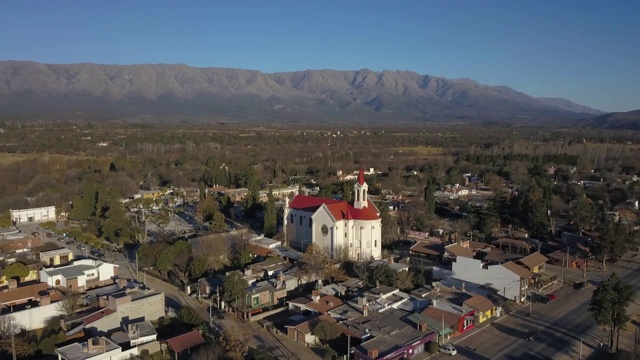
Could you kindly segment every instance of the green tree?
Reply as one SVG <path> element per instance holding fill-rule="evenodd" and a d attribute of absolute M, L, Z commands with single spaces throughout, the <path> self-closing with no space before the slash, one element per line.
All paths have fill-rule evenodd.
<path fill-rule="evenodd" d="M 637 245 L 636 241 L 632 237 L 627 226 L 621 222 L 614 222 L 610 221 L 604 223 L 600 232 L 600 236 L 594 239 L 593 246 L 594 254 L 602 263 L 603 269 L 606 269 L 606 263 L 608 259 L 612 259 L 617 262 L 621 257 L 633 247 Z"/>
<path fill-rule="evenodd" d="M 396 217 L 391 215 L 388 205 L 380 202 L 377 206 L 380 211 L 380 215 L 382 228 L 381 231 L 382 243 L 387 244 L 391 243 L 398 239 L 398 235 L 399 231 L 398 224 Z"/>
<path fill-rule="evenodd" d="M 5 212 L 0 213 L 0 228 L 6 228 L 12 226 L 12 222 L 9 210 L 3 211 Z"/>
<path fill-rule="evenodd" d="M 378 285 L 378 283 L 382 285 L 393 286 L 395 279 L 395 274 L 388 264 L 382 264 L 380 265 L 374 266 L 369 275 L 370 279 L 369 283 Z"/>
<path fill-rule="evenodd" d="M 192 278 L 198 278 L 202 276 L 209 270 L 208 263 L 206 256 L 202 255 L 197 255 L 189 265 L 189 273 Z"/>
<path fill-rule="evenodd" d="M 544 238 L 548 232 L 549 228 L 549 218 L 547 212 L 549 208 L 545 196 L 543 189 L 536 185 L 533 185 L 526 194 L 522 203 L 524 219 L 527 226 L 533 236 L 536 237 Z"/>
<path fill-rule="evenodd" d="M 215 234 L 227 232 L 227 228 L 226 219 L 223 213 L 217 209 L 217 206 L 213 212 L 213 216 L 210 223 L 210 231 Z"/>
<path fill-rule="evenodd" d="M 205 322 L 203 320 L 201 315 L 197 313 L 197 311 L 193 308 L 189 306 L 183 306 L 181 309 L 179 316 L 180 319 L 183 323 L 196 326 L 201 324 Z"/>
<path fill-rule="evenodd" d="M 627 314 L 627 308 L 633 301 L 635 297 L 635 291 L 631 285 L 618 278 L 614 272 L 607 280 L 602 282 L 593 293 L 590 305 L 589 311 L 593 316 L 599 326 L 605 326 L 609 328 L 609 348 L 610 352 L 614 352 L 618 349 L 615 343 L 616 336 L 622 327 L 628 322 L 630 318 Z"/>
<path fill-rule="evenodd" d="M 244 300 L 246 293 L 246 289 L 248 285 L 247 281 L 242 277 L 241 273 L 237 272 L 232 272 L 224 277 L 223 281 L 222 290 L 222 296 L 228 305 L 232 303 L 236 306 L 239 304 L 235 303 L 239 300 Z"/>
<path fill-rule="evenodd" d="M 264 233 L 266 237 L 271 237 L 275 235 L 277 231 L 277 210 L 275 204 L 275 200 L 271 191 L 269 189 L 268 200 L 264 205 L 265 210 L 264 221 Z"/>
<path fill-rule="evenodd" d="M 41 227 L 49 230 L 53 232 L 55 232 L 57 229 L 57 223 L 54 221 L 48 221 L 46 222 L 41 224 Z"/>
<path fill-rule="evenodd" d="M 155 267 L 157 263 L 159 257 L 161 253 L 165 251 L 169 246 L 166 242 L 157 242 L 155 243 L 148 243 L 142 244 L 138 250 L 138 263 L 140 268 L 144 268 Z"/>
<path fill-rule="evenodd" d="M 20 262 L 16 262 L 9 265 L 5 266 L 3 270 L 4 276 L 8 279 L 17 278 L 21 280 L 25 279 L 29 275 L 30 271 L 28 267 L 24 264 Z"/>
<path fill-rule="evenodd" d="M 247 234 L 241 235 L 235 235 L 230 237 L 230 253 L 233 264 L 238 267 L 243 267 L 248 264 L 252 261 L 250 238 L 251 235 Z"/>
<path fill-rule="evenodd" d="M 325 343 L 330 340 L 334 339 L 340 336 L 342 333 L 334 321 L 326 319 L 321 319 L 314 324 L 312 331 L 313 335 L 317 336 L 323 343 Z"/>
<path fill-rule="evenodd" d="M 429 217 L 435 213 L 435 194 L 436 189 L 434 184 L 431 178 L 428 178 L 427 183 L 424 189 L 425 212 Z"/>
<path fill-rule="evenodd" d="M 342 198 L 344 201 L 351 202 L 353 197 L 353 189 L 352 185 L 348 182 L 343 182 L 342 185 Z"/>
<path fill-rule="evenodd" d="M 86 183 L 84 188 L 82 194 L 76 197 L 73 202 L 71 211 L 68 217 L 75 220 L 87 220 L 94 216 L 96 209 L 96 204 L 98 197 L 98 189 L 96 184 L 92 182 Z"/>
<path fill-rule="evenodd" d="M 596 218 L 596 208 L 593 203 L 588 197 L 583 197 L 577 201 L 574 210 L 573 219 L 579 230 L 580 231 L 592 228 L 595 224 Z"/>

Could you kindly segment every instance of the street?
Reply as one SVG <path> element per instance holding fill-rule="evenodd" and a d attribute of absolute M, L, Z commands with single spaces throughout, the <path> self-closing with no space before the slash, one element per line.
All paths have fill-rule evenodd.
<path fill-rule="evenodd" d="M 462 359 L 482 360 L 486 359 L 505 360 L 528 359 L 532 360 L 551 359 L 570 359 L 587 358 L 598 348 L 601 341 L 607 345 L 607 332 L 597 326 L 588 310 L 592 292 L 600 281 L 607 278 L 614 271 L 623 279 L 640 291 L 640 279 L 637 264 L 632 264 L 628 260 L 616 265 L 609 265 L 606 272 L 593 272 L 588 275 L 590 285 L 579 290 L 564 286 L 553 293 L 559 297 L 557 301 L 548 304 L 532 303 L 532 316 L 529 318 L 529 306 L 523 306 L 514 313 L 497 320 L 491 325 L 453 340 L 458 352 L 455 358 Z M 538 338 L 532 342 L 523 338 L 528 330 L 537 330 Z M 433 359 L 450 359 L 450 355 L 438 354 L 431 357 Z"/>

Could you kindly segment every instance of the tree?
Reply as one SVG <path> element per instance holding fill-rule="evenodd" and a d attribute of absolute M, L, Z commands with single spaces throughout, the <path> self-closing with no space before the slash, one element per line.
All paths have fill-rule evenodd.
<path fill-rule="evenodd" d="M 192 241 L 192 246 L 194 254 L 198 258 L 204 259 L 206 264 L 206 270 L 217 271 L 229 265 L 230 249 L 227 239 L 222 239 L 218 237 L 205 237 L 203 238 L 197 238 Z"/>
<path fill-rule="evenodd" d="M 225 354 L 224 352 L 224 348 L 217 344 L 204 344 L 206 345 L 199 346 L 196 350 L 191 357 L 192 360 L 218 360 L 223 359 Z"/>
<path fill-rule="evenodd" d="M 369 262 L 356 262 L 358 263 L 353 263 L 353 270 L 356 275 L 363 283 L 364 284 L 368 284 L 370 277 L 371 270 Z"/>
<path fill-rule="evenodd" d="M 223 233 L 227 231 L 227 228 L 226 219 L 223 213 L 216 207 L 214 211 L 213 210 L 213 215 L 211 220 L 210 223 L 210 231 L 215 234 Z"/>
<path fill-rule="evenodd" d="M 181 309 L 179 316 L 181 321 L 186 324 L 192 325 L 196 326 L 201 324 L 205 322 L 204 321 L 200 315 L 201 314 L 198 314 L 196 310 L 189 306 L 183 306 Z"/>
<path fill-rule="evenodd" d="M 250 243 L 251 235 L 247 233 L 240 235 L 234 235 L 229 238 L 230 242 L 230 252 L 232 261 L 234 265 L 239 267 L 243 267 L 252 261 L 252 257 L 250 247 Z"/>
<path fill-rule="evenodd" d="M 533 236 L 537 237 L 544 238 L 549 229 L 549 218 L 547 214 L 548 208 L 547 202 L 545 198 L 545 194 L 542 188 L 538 187 L 537 185 L 533 185 L 525 195 L 522 205 L 522 214 L 525 220 L 525 223 Z"/>
<path fill-rule="evenodd" d="M 3 270 L 4 276 L 8 279 L 17 278 L 21 280 L 25 279 L 30 273 L 29 268 L 24 264 L 20 262 L 16 262 L 9 265 L 5 266 Z"/>
<path fill-rule="evenodd" d="M 317 321 L 314 326 L 312 330 L 312 334 L 316 336 L 324 343 L 328 341 L 336 338 L 340 336 L 342 332 L 338 327 L 334 321 L 326 319 L 322 319 Z"/>
<path fill-rule="evenodd" d="M 408 270 L 403 271 L 398 271 L 395 275 L 394 286 L 402 290 L 412 290 L 414 287 L 414 276 L 412 272 Z"/>
<path fill-rule="evenodd" d="M 340 282 L 348 280 L 348 277 L 343 269 L 337 264 L 329 264 L 325 269 L 324 277 L 327 279 L 332 283 L 336 282 Z"/>
<path fill-rule="evenodd" d="M 592 228 L 593 225 L 595 225 L 596 215 L 596 209 L 592 202 L 589 198 L 583 197 L 577 201 L 574 210 L 573 219 L 579 230 L 581 231 Z"/>
<path fill-rule="evenodd" d="M 31 354 L 32 352 L 29 346 L 22 337 L 17 336 L 22 330 L 12 314 L 8 314 L 0 316 L 0 351 L 1 349 L 0 356 L 4 352 L 12 355 L 14 360 L 21 357 L 25 357 Z"/>
<path fill-rule="evenodd" d="M 7 210 L 1 213 L 0 214 L 0 228 L 6 228 L 12 226 L 12 221 L 10 216 L 10 212 L 11 211 Z"/>
<path fill-rule="evenodd" d="M 621 328 L 628 322 L 630 318 L 627 314 L 627 308 L 633 301 L 635 297 L 635 291 L 633 287 L 619 278 L 614 273 L 606 280 L 602 282 L 593 293 L 590 305 L 589 311 L 593 316 L 599 326 L 605 326 L 609 328 L 609 349 L 611 353 L 618 349 L 615 343 L 615 339 Z"/>
<path fill-rule="evenodd" d="M 391 243 L 397 239 L 398 239 L 398 223 L 397 218 L 391 215 L 387 204 L 377 204 L 379 211 L 380 209 L 381 227 L 382 225 L 381 233 L 382 243 L 385 244 Z"/>
<path fill-rule="evenodd" d="M 395 275 L 393 271 L 388 264 L 382 264 L 373 267 L 369 275 L 369 284 L 381 284 L 389 286 L 392 286 L 395 280 Z"/>
<path fill-rule="evenodd" d="M 190 263 L 189 266 L 189 273 L 192 278 L 197 278 L 201 277 L 206 274 L 209 269 L 206 257 L 203 255 L 196 255 Z"/>
<path fill-rule="evenodd" d="M 191 244 L 187 241 L 183 240 L 179 240 L 171 246 L 170 250 L 170 254 L 172 258 L 171 265 L 173 271 L 180 279 L 185 285 L 188 283 L 188 273 L 190 260 L 192 259 L 192 249 Z"/>
<path fill-rule="evenodd" d="M 63 300 L 59 301 L 57 304 L 57 309 L 68 316 L 74 315 L 73 314 L 80 309 L 80 305 L 79 301 L 81 296 L 80 293 L 68 291 L 66 295 Z"/>
<path fill-rule="evenodd" d="M 353 189 L 352 185 L 348 182 L 343 182 L 342 185 L 342 200 L 349 202 L 351 202 L 353 197 L 353 192 L 352 194 Z"/>
<path fill-rule="evenodd" d="M 229 305 L 231 302 L 235 302 L 240 299 L 244 299 L 245 293 L 248 286 L 247 281 L 242 277 L 241 273 L 237 272 L 232 272 L 224 277 L 222 288 L 222 297 Z"/>
<path fill-rule="evenodd" d="M 236 327 L 226 328 L 221 337 L 220 340 L 224 347 L 226 351 L 226 356 L 234 360 L 244 360 L 244 354 L 248 351 L 249 337 L 249 332 L 240 330 Z"/>
<path fill-rule="evenodd" d="M 427 183 L 424 189 L 425 212 L 429 217 L 435 213 L 435 193 L 436 189 L 431 178 L 428 178 Z"/>
<path fill-rule="evenodd" d="M 146 268 L 155 267 L 159 258 L 160 254 L 164 252 L 169 246 L 166 242 L 157 242 L 155 243 L 146 243 L 141 245 L 137 252 L 138 256 L 138 263 L 141 268 Z"/>
<path fill-rule="evenodd" d="M 594 254 L 602 263 L 603 269 L 606 269 L 606 263 L 608 259 L 613 259 L 617 262 L 632 246 L 636 245 L 626 225 L 621 222 L 614 222 L 611 221 L 603 223 L 603 227 L 600 232 L 600 236 L 594 239 L 593 246 L 592 246 Z"/>
<path fill-rule="evenodd" d="M 301 265 L 302 270 L 308 274 L 315 274 L 319 279 L 324 280 L 325 278 L 325 272 L 327 267 L 330 263 L 330 258 L 324 249 L 321 248 L 315 244 L 313 244 L 308 247 L 303 255 L 301 260 L 302 266 Z"/>
<path fill-rule="evenodd" d="M 275 204 L 275 200 L 271 191 L 269 189 L 268 200 L 264 205 L 264 211 L 265 209 L 264 217 L 264 233 L 266 237 L 271 237 L 276 234 L 277 230 L 277 210 Z"/>

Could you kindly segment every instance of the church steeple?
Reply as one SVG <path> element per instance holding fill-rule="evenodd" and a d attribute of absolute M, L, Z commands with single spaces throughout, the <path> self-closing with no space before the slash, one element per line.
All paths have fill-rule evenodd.
<path fill-rule="evenodd" d="M 361 209 L 368 206 L 368 186 L 365 181 L 364 176 L 364 172 L 362 168 L 360 168 L 357 181 L 354 187 L 355 195 L 354 204 L 353 206 L 358 209 Z"/>

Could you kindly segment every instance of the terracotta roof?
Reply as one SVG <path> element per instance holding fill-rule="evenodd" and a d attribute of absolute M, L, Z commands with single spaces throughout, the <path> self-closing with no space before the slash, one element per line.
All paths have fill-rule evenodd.
<path fill-rule="evenodd" d="M 482 242 L 473 241 L 469 241 L 469 249 L 474 250 L 482 250 L 488 248 L 493 248 L 493 246 L 489 244 Z"/>
<path fill-rule="evenodd" d="M 444 314 L 444 323 L 449 326 L 456 326 L 460 317 L 458 314 L 456 314 L 430 306 L 423 310 L 422 314 L 430 318 L 440 321 L 442 321 Z"/>
<path fill-rule="evenodd" d="M 86 317 L 82 320 L 85 325 L 92 323 L 102 318 L 112 314 L 116 312 L 117 311 L 107 308 L 101 310 Z"/>
<path fill-rule="evenodd" d="M 24 302 L 35 299 L 39 299 L 41 295 L 46 295 L 48 287 L 48 283 L 40 283 L 42 282 L 34 284 L 25 286 L 21 286 L 11 290 L 7 290 L 7 287 L 4 287 L 0 292 L 0 304 L 7 304 L 17 302 Z"/>
<path fill-rule="evenodd" d="M 167 340 L 168 344 L 175 353 L 179 353 L 183 351 L 205 343 L 206 342 L 198 330 L 194 330 L 190 332 Z"/>
<path fill-rule="evenodd" d="M 36 237 L 30 236 L 26 236 L 26 237 L 19 239 L 4 240 L 0 240 L 0 251 L 5 253 L 17 251 L 25 249 L 29 249 L 35 247 L 43 245 L 43 241 Z"/>
<path fill-rule="evenodd" d="M 474 257 L 474 253 L 470 249 L 463 247 L 458 244 L 454 244 L 445 247 L 445 252 L 448 252 L 457 257 L 459 256 L 463 257 L 472 258 Z"/>
<path fill-rule="evenodd" d="M 359 169 L 358 179 L 357 177 L 357 182 L 359 185 L 363 185 L 365 182 L 364 176 L 364 172 L 362 168 Z"/>
<path fill-rule="evenodd" d="M 483 312 L 489 311 L 495 307 L 493 303 L 490 300 L 483 296 L 479 295 L 475 295 L 465 301 L 464 300 L 464 304 L 476 310 Z"/>
<path fill-rule="evenodd" d="M 325 314 L 329 311 L 337 307 L 342 305 L 344 303 L 340 299 L 332 295 L 326 295 L 321 297 L 317 303 L 312 301 L 306 304 L 305 305 L 321 313 Z"/>
<path fill-rule="evenodd" d="M 539 251 L 531 254 L 519 260 L 520 264 L 521 263 L 530 269 L 545 263 L 550 259 L 542 255 Z"/>
<path fill-rule="evenodd" d="M 272 250 L 264 247 L 252 244 L 249 244 L 249 251 L 253 254 L 259 256 L 267 257 L 271 256 L 272 252 Z"/>
<path fill-rule="evenodd" d="M 378 214 L 377 210 L 372 202 L 368 199 L 368 206 L 361 209 L 354 208 L 351 204 L 344 201 L 301 195 L 297 195 L 288 207 L 292 209 L 314 212 L 324 204 L 336 220 L 350 220 L 354 219 L 359 220 L 376 220 L 380 218 Z"/>
<path fill-rule="evenodd" d="M 495 244 L 493 245 L 498 244 L 498 246 L 512 246 L 525 249 L 529 249 L 532 247 L 530 244 L 523 240 L 510 238 L 500 238 L 502 239 L 495 240 L 491 243 Z"/>
<path fill-rule="evenodd" d="M 511 261 L 508 262 L 503 264 L 502 265 L 502 266 L 514 273 L 522 278 L 528 277 L 532 277 L 534 275 L 528 269 Z"/>
<path fill-rule="evenodd" d="M 492 262 L 499 263 L 503 263 L 520 259 L 524 256 L 517 254 L 506 253 L 498 249 L 495 248 L 490 250 L 487 254 L 482 260 Z"/>
<path fill-rule="evenodd" d="M 419 241 L 419 242 L 413 245 L 410 249 L 411 252 L 415 252 L 430 255 L 442 255 L 444 248 L 443 244 L 440 242 L 423 241 Z"/>
<path fill-rule="evenodd" d="M 304 334 L 311 334 L 313 329 L 318 322 L 323 320 L 328 321 L 335 323 L 337 321 L 329 315 L 323 314 L 322 316 L 301 320 L 303 321 L 294 325 L 288 325 L 284 327 L 294 328 Z"/>

